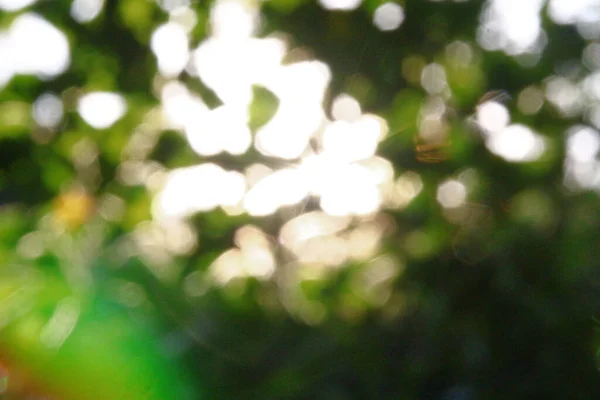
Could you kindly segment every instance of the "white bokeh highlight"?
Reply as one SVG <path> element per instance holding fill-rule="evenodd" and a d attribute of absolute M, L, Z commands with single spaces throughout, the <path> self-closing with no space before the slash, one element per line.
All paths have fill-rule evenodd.
<path fill-rule="evenodd" d="M 153 214 L 156 219 L 171 218 L 184 218 L 199 212 L 204 212 L 212 210 L 220 206 L 232 206 L 242 201 L 246 188 L 244 175 L 234 171 L 227 171 L 212 162 L 195 166 L 177 169 L 168 173 L 163 187 L 155 198 L 153 205 Z"/>
<path fill-rule="evenodd" d="M 569 129 L 567 133 L 566 148 L 567 152 L 565 160 L 565 171 L 564 182 L 565 186 L 573 191 L 591 189 L 600 193 L 600 163 L 598 156 L 600 149 L 600 133 L 595 129 L 586 126 L 578 125 Z"/>
<path fill-rule="evenodd" d="M 325 63 L 310 59 L 284 64 L 283 60 L 288 50 L 286 41 L 277 36 L 258 38 L 254 36 L 259 26 L 258 12 L 254 5 L 238 0 L 221 0 L 216 2 L 210 13 L 211 35 L 192 50 L 185 69 L 214 92 L 223 104 L 212 109 L 184 83 L 171 76 L 169 81 L 157 80 L 156 88 L 161 100 L 164 128 L 179 130 L 186 139 L 191 149 L 204 158 L 223 153 L 241 155 L 253 145 L 260 154 L 270 158 L 282 160 L 285 165 L 277 168 L 258 164 L 248 167 L 242 176 L 244 185 L 237 185 L 237 203 L 224 204 L 219 194 L 224 177 L 216 167 L 190 167 L 188 172 L 169 175 L 163 188 L 157 196 L 155 205 L 156 215 L 185 217 L 197 212 L 209 211 L 220 206 L 228 213 L 246 212 L 255 217 L 268 216 L 290 206 L 302 214 L 306 198 L 315 197 L 326 213 L 339 216 L 359 216 L 375 214 L 387 201 L 389 191 L 396 193 L 397 203 L 407 204 L 414 195 L 408 188 L 414 180 L 395 183 L 393 166 L 386 160 L 375 156 L 378 144 L 388 133 L 387 122 L 379 116 L 363 113 L 359 101 L 347 94 L 341 94 L 333 101 L 332 110 L 333 122 L 328 119 L 323 109 L 324 97 L 331 78 L 331 71 Z M 278 105 L 272 117 L 253 133 L 248 125 L 255 84 L 265 88 L 277 98 Z M 160 45 L 161 30 L 156 30 L 153 48 L 160 65 L 160 47 L 167 47 L 166 40 Z M 443 90 L 446 86 L 444 69 L 436 64 L 439 70 L 433 70 L 433 78 L 441 78 L 441 82 L 433 82 Z M 338 2 L 331 6 L 338 10 L 354 6 L 349 3 Z M 177 40 L 183 42 L 185 29 L 181 28 Z M 182 24 L 173 17 L 170 24 Z"/>
<path fill-rule="evenodd" d="M 542 44 L 540 38 L 542 34 L 541 25 L 541 11 L 544 4 L 544 0 L 530 0 L 526 1 L 516 0 L 489 0 L 482 13 L 482 21 L 478 29 L 477 38 L 480 45 L 488 51 L 502 50 L 510 55 L 535 52 L 542 50 L 535 47 Z"/>
<path fill-rule="evenodd" d="M 328 10 L 348 11 L 357 9 L 361 5 L 363 0 L 319 0 L 319 4 L 324 8 Z"/>
<path fill-rule="evenodd" d="M 486 145 L 491 152 L 501 157 L 510 162 L 530 162 L 539 159 L 543 154 L 546 147 L 544 139 L 527 126 L 520 124 L 513 124 L 489 136 L 486 141 Z"/>
<path fill-rule="evenodd" d="M 76 21 L 80 23 L 86 23 L 91 21 L 95 19 L 101 12 L 104 6 L 104 0 L 74 0 L 71 4 L 70 13 L 71 17 Z"/>
<path fill-rule="evenodd" d="M 51 78 L 64 72 L 70 64 L 70 50 L 68 41 L 64 34 L 58 29 L 39 15 L 32 13 L 27 13 L 17 16 L 6 32 L 0 32 L 0 87 L 5 84 L 16 74 L 33 75 L 43 78 Z"/>
<path fill-rule="evenodd" d="M 250 130 L 247 124 L 248 117 L 247 113 L 247 109 L 233 106 L 228 106 L 224 105 L 210 111 L 197 115 L 186 123 L 185 130 L 186 137 L 192 149 L 200 155 L 207 156 L 215 155 L 222 152 L 227 152 L 234 155 L 240 155 L 246 152 L 251 145 L 252 137 Z"/>
<path fill-rule="evenodd" d="M 576 82 L 564 77 L 553 76 L 548 79 L 546 83 L 546 99 L 565 117 L 573 117 L 578 115 L 581 113 L 583 105 L 583 92 L 580 86 Z"/>
<path fill-rule="evenodd" d="M 507 127 L 510 122 L 510 115 L 508 109 L 503 105 L 494 101 L 488 101 L 478 106 L 476 112 L 476 120 L 483 133 L 487 135 L 496 133 Z"/>
<path fill-rule="evenodd" d="M 428 93 L 433 94 L 440 94 L 447 86 L 446 74 L 443 66 L 437 63 L 433 63 L 424 67 L 421 73 L 421 85 Z"/>
<path fill-rule="evenodd" d="M 211 10 L 210 17 L 213 37 L 225 41 L 235 41 L 247 39 L 253 35 L 258 25 L 259 14 L 257 8 L 253 7 L 247 2 L 236 0 L 217 0 Z"/>
<path fill-rule="evenodd" d="M 455 208 L 459 207 L 465 203 L 467 196 L 467 190 L 464 184 L 457 180 L 449 180 L 444 182 L 438 186 L 436 198 L 440 205 L 441 205 L 445 208 Z"/>
<path fill-rule="evenodd" d="M 37 0 L 0 0 L 0 9 L 10 12 L 14 12 L 17 11 L 34 4 Z"/>
<path fill-rule="evenodd" d="M 64 109 L 62 101 L 59 97 L 52 93 L 44 93 L 37 98 L 32 105 L 32 117 L 39 126 L 47 128 L 55 128 L 62 120 L 64 112 Z"/>
<path fill-rule="evenodd" d="M 190 55 L 188 44 L 188 38 L 184 27 L 176 23 L 170 22 L 158 27 L 153 33 L 151 37 L 150 46 L 157 59 L 159 70 L 164 77 L 174 77 L 181 73 L 187 65 Z"/>
<path fill-rule="evenodd" d="M 388 2 L 379 6 L 375 11 L 373 17 L 373 22 L 376 27 L 382 31 L 392 31 L 398 29 L 404 20 L 405 17 L 403 8 L 397 3 Z"/>
<path fill-rule="evenodd" d="M 341 94 L 334 99 L 332 103 L 332 109 L 331 113 L 333 118 L 338 121 L 346 121 L 351 122 L 359 118 L 362 113 L 360 103 L 353 97 L 347 94 Z"/>
<path fill-rule="evenodd" d="M 597 130 L 587 127 L 579 127 L 574 130 L 572 130 L 568 136 L 567 145 L 567 156 L 575 161 L 584 163 L 585 162 L 590 162 L 594 160 L 600 149 L 600 136 Z"/>
<path fill-rule="evenodd" d="M 208 107 L 198 95 L 191 93 L 183 83 L 176 81 L 171 81 L 164 84 L 161 91 L 162 110 L 165 118 L 165 128 L 170 129 L 182 129 L 195 123 L 197 118 L 200 118 L 209 111 Z"/>
<path fill-rule="evenodd" d="M 592 21 L 600 21 L 600 12 L 598 0 L 548 0 L 548 13 L 552 20 L 558 24 L 574 24 L 579 22 Z"/>
<path fill-rule="evenodd" d="M 81 117 L 92 127 L 98 129 L 105 129 L 110 127 L 124 115 L 127 109 L 127 105 L 124 99 L 120 94 L 107 92 L 92 92 L 81 97 L 78 102 L 77 109 Z"/>

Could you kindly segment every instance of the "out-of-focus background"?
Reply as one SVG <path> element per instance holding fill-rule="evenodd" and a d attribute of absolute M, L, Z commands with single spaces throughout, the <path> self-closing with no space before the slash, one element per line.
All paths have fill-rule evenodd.
<path fill-rule="evenodd" d="M 600 0 L 541 0 L 318 0 L 0 0 L 0 398 L 10 399 L 97 400 L 120 399 L 420 399 L 451 400 L 557 398 L 600 399 L 597 353 L 600 337 L 595 317 L 600 315 Z"/>

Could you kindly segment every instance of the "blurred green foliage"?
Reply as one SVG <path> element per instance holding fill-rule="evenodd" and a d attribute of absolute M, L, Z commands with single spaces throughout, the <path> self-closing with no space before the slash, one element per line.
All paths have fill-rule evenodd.
<path fill-rule="evenodd" d="M 539 87 L 565 63 L 579 60 L 587 41 L 570 25 L 559 25 L 543 16 L 547 45 L 535 66 L 525 66 L 501 51 L 485 52 L 475 44 L 483 2 L 403 1 L 406 19 L 399 30 L 381 33 L 372 23 L 372 14 L 382 1 L 368 1 L 352 12 L 328 11 L 308 0 L 272 0 L 262 5 L 262 35 L 284 31 L 293 48 L 300 48 L 329 65 L 333 74 L 325 109 L 339 92 L 352 94 L 366 110 L 385 117 L 391 133 L 380 145 L 379 153 L 391 161 L 396 173 L 417 172 L 424 189 L 405 209 L 385 212 L 396 231 L 382 238 L 377 256 L 335 269 L 320 279 L 300 278 L 294 287 L 280 284 L 296 272 L 285 249 L 277 247 L 277 270 L 273 279 L 237 278 L 222 286 L 210 284 L 210 265 L 234 245 L 237 228 L 250 223 L 275 237 L 285 219 L 282 213 L 262 218 L 228 214 L 220 209 L 194 215 L 189 222 L 197 230 L 197 245 L 190 253 L 166 257 L 129 253 L 132 232 L 151 218 L 153 192 L 142 185 L 123 182 L 125 153 L 142 121 L 156 142 L 144 159 L 169 169 L 210 161 L 234 170 L 262 160 L 254 149 L 241 156 L 199 157 L 177 132 L 162 129 L 152 113 L 159 103 L 156 61 L 150 50 L 151 33 L 169 16 L 151 0 L 107 1 L 99 17 L 84 25 L 69 17 L 69 2 L 39 2 L 29 7 L 63 31 L 71 47 L 71 68 L 53 80 L 17 75 L 0 90 L 0 307 L 0 357 L 12 371 L 25 371 L 28 385 L 58 399 L 463 399 L 600 398 L 600 378 L 596 359 L 600 341 L 596 318 L 600 311 L 600 213 L 597 193 L 568 191 L 563 185 L 566 130 L 586 117 L 565 117 L 547 102 L 536 114 L 525 114 L 515 106 L 520 92 L 531 85 Z M 547 139 L 547 152 L 537 162 L 511 163 L 490 153 L 465 123 L 482 95 L 493 89 L 503 89 L 513 97 L 508 104 L 513 121 L 529 125 Z M 444 67 L 452 94 L 448 159 L 440 163 L 419 163 L 413 142 L 422 105 L 427 96 L 420 83 L 420 70 L 433 61 Z M 451 223 L 435 199 L 438 183 L 468 170 L 478 176 L 479 185 L 471 197 L 474 223 L 459 227 Z M 93 129 L 79 116 L 75 103 L 78 94 L 89 91 L 116 91 L 125 97 L 129 111 L 108 130 Z M 66 115 L 56 130 L 41 128 L 30 118 L 32 102 L 47 90 L 62 98 Z M 47 349 L 42 331 L 66 304 L 78 317 L 62 345 Z M 249 126 L 254 130 L 266 123 L 277 110 L 277 98 L 266 89 L 255 86 Z M 195 1 L 190 6 L 198 20 L 189 37 L 194 45 L 208 37 L 211 2 Z M 365 283 L 381 258 L 402 266 L 389 285 L 367 287 Z M 220 104 L 218 97 L 198 78 L 183 72 L 180 78 L 212 108 Z M 466 66 L 446 50 L 456 40 L 471 44 L 475 54 Z M 73 155 L 82 144 L 98 153 L 89 166 L 78 165 Z M 0 26 L 9 26 L 15 14 L 0 15 Z M 6 398 L 31 398 L 9 392 Z M 293 313 L 298 298 L 304 302 Z"/>

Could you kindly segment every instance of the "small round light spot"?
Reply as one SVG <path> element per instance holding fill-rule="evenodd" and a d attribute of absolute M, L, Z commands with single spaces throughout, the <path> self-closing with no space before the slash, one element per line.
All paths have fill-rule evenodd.
<path fill-rule="evenodd" d="M 545 151 L 545 143 L 543 139 L 526 126 L 519 124 L 514 124 L 507 127 L 501 131 L 489 136 L 486 145 L 490 151 L 510 162 L 528 162 L 537 160 Z"/>
<path fill-rule="evenodd" d="M 343 10 L 347 11 L 349 10 L 353 10 L 359 7 L 363 0 L 319 0 L 319 2 L 323 8 L 330 10 Z"/>
<path fill-rule="evenodd" d="M 437 200 L 443 207 L 448 208 L 456 208 L 460 206 L 465 202 L 467 195 L 466 188 L 464 184 L 456 180 L 449 180 L 439 185 L 437 192 Z"/>
<path fill-rule="evenodd" d="M 116 93 L 100 92 L 95 92 L 83 96 L 79 101 L 77 108 L 82 118 L 92 127 L 98 129 L 104 129 L 112 126 L 115 122 L 121 118 L 126 111 L 127 107 L 126 103 L 122 96 Z"/>
<path fill-rule="evenodd" d="M 56 95 L 49 93 L 44 93 L 37 98 L 33 104 L 32 109 L 33 118 L 39 126 L 47 128 L 52 128 L 58 125 L 61 121 L 63 117 L 63 103 Z"/>
<path fill-rule="evenodd" d="M 361 114 L 361 107 L 359 103 L 356 99 L 349 95 L 345 94 L 340 94 L 334 101 L 332 107 L 332 115 L 335 120 L 340 121 L 346 121 L 350 122 L 356 120 Z"/>
<path fill-rule="evenodd" d="M 377 28 L 383 31 L 390 31 L 398 29 L 404 20 L 405 16 L 403 8 L 399 4 L 388 2 L 378 7 L 375 11 L 373 17 L 373 22 Z"/>
<path fill-rule="evenodd" d="M 482 104 L 477 108 L 476 114 L 477 122 L 484 132 L 486 134 L 498 132 L 505 128 L 510 122 L 510 116 L 507 108 L 503 105 L 494 101 L 489 101 Z"/>

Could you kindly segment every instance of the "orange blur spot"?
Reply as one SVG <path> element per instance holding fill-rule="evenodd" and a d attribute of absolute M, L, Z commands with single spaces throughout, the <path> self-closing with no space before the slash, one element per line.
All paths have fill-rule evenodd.
<path fill-rule="evenodd" d="M 72 190 L 62 194 L 55 199 L 53 206 L 53 214 L 56 220 L 62 225 L 70 230 L 75 229 L 87 222 L 93 214 L 95 209 L 95 203 L 94 198 L 82 190 Z"/>

